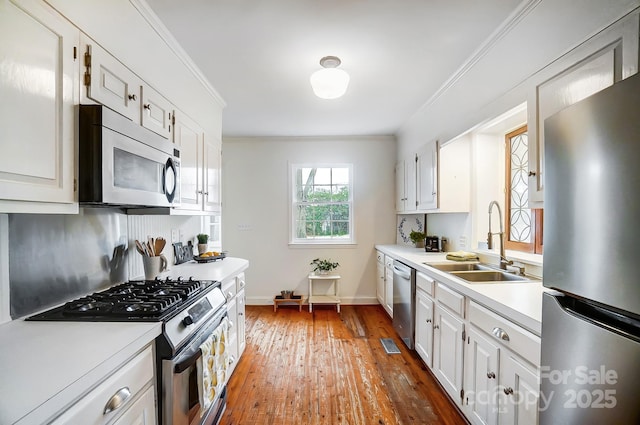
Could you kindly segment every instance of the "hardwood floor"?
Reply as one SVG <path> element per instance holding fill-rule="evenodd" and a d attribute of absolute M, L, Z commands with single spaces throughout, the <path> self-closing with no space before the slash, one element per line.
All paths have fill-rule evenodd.
<path fill-rule="evenodd" d="M 336 313 L 335 308 L 320 306 L 311 314 L 306 310 L 299 312 L 297 306 L 281 306 L 276 313 L 271 306 L 246 306 L 247 347 L 228 385 L 228 404 L 220 425 L 297 424 L 401 425 L 408 424 L 466 424 L 465 420 L 444 393 L 416 353 L 407 349 L 397 336 L 385 311 L 379 306 L 342 306 L 342 314 Z M 386 354 L 378 338 L 393 338 L 400 350 L 401 354 Z"/>

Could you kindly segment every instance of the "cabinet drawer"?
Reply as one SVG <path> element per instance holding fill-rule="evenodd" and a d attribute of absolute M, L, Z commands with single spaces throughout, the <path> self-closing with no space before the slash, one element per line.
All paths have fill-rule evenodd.
<path fill-rule="evenodd" d="M 540 338 L 516 324 L 480 305 L 471 300 L 469 310 L 469 319 L 471 324 L 484 331 L 494 340 L 509 348 L 536 366 L 540 365 Z"/>
<path fill-rule="evenodd" d="M 438 282 L 436 296 L 439 303 L 446 306 L 453 312 L 457 314 L 461 317 L 464 317 L 464 296 L 456 292 L 444 285 Z"/>
<path fill-rule="evenodd" d="M 246 274 L 242 273 L 237 276 L 236 277 L 236 281 L 237 287 L 236 292 L 238 293 L 244 288 L 246 284 L 245 275 Z"/>
<path fill-rule="evenodd" d="M 416 288 L 425 292 L 432 297 L 434 296 L 434 291 L 435 281 L 431 278 L 420 272 L 416 272 Z"/>
<path fill-rule="evenodd" d="M 228 281 L 223 282 L 222 287 L 222 291 L 227 301 L 228 302 L 234 298 L 236 296 L 237 292 L 237 285 L 236 280 L 237 279 L 233 278 Z"/>
<path fill-rule="evenodd" d="M 152 348 L 148 347 L 114 373 L 106 380 L 71 407 L 61 416 L 53 422 L 53 425 L 74 424 L 94 425 L 107 423 L 131 406 L 131 402 L 150 381 L 152 383 L 154 363 Z M 106 405 L 115 397 L 125 398 L 121 405 L 116 408 L 117 402 L 113 406 L 115 410 L 105 413 Z"/>

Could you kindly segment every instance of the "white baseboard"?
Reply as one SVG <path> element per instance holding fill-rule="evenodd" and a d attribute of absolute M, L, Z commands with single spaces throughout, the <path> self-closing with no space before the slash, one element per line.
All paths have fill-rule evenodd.
<path fill-rule="evenodd" d="M 341 297 L 341 305 L 375 305 L 379 304 L 377 297 L 361 297 L 353 298 Z M 246 305 L 260 306 L 261 305 L 273 305 L 273 297 L 265 298 L 267 297 L 246 297 Z M 304 304 L 307 305 L 306 296 L 304 296 L 305 300 Z"/>

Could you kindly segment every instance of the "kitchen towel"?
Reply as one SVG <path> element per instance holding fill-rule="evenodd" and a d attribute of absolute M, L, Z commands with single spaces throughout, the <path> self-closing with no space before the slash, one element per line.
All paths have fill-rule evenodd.
<path fill-rule="evenodd" d="M 198 391 L 200 406 L 200 416 L 202 417 L 222 390 L 226 382 L 226 374 L 229 362 L 226 347 L 229 335 L 229 320 L 225 317 L 217 328 L 212 333 L 200 346 L 202 356 L 196 361 Z"/>
<path fill-rule="evenodd" d="M 446 255 L 446 259 L 456 261 L 475 261 L 479 260 L 479 258 L 475 253 L 462 251 L 453 251 L 455 252 L 451 252 Z"/>

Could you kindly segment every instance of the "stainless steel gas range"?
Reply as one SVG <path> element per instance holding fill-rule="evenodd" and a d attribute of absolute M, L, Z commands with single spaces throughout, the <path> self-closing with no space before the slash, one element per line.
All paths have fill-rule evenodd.
<path fill-rule="evenodd" d="M 206 410 L 201 408 L 201 398 L 198 393 L 198 379 L 197 364 L 201 356 L 200 346 L 222 326 L 227 315 L 225 298 L 220 287 L 220 281 L 181 279 L 167 279 L 131 281 L 116 285 L 103 291 L 70 301 L 60 306 L 27 318 L 31 321 L 92 321 L 127 322 L 132 321 L 163 322 L 163 330 L 156 340 L 156 364 L 160 422 L 164 425 L 176 424 L 188 424 L 209 425 L 218 423 L 226 406 L 226 384 L 222 385 Z"/>

